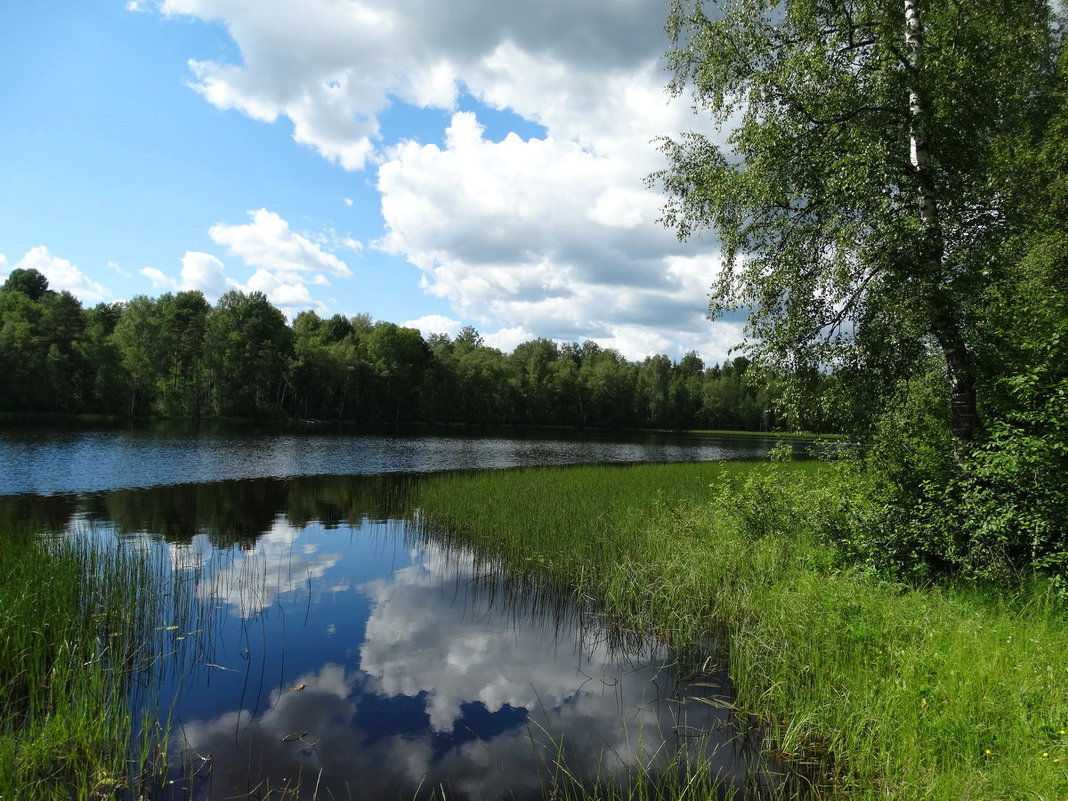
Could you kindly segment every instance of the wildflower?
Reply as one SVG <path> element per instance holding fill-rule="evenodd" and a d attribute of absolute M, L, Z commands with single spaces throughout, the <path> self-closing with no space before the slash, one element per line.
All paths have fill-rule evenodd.
<path fill-rule="evenodd" d="M 992 754 L 992 750 L 990 749 L 986 749 L 984 753 L 986 754 L 984 755 L 990 755 Z"/>
<path fill-rule="evenodd" d="M 1047 758 L 1049 757 L 1049 753 L 1048 752 L 1044 752 L 1042 755 L 1043 758 Z"/>

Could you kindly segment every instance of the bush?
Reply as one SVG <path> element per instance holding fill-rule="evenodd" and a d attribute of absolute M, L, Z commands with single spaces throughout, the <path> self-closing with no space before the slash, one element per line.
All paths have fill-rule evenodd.
<path fill-rule="evenodd" d="M 1026 373 L 1002 376 L 997 383 L 996 403 L 986 409 L 987 429 L 959 462 L 955 457 L 942 390 L 944 379 L 935 368 L 902 386 L 898 404 L 880 420 L 873 446 L 857 460 L 858 480 L 843 486 L 847 511 L 844 524 L 828 532 L 848 560 L 863 563 L 889 576 L 919 583 L 955 576 L 1012 586 L 1037 575 L 1051 577 L 1064 595 L 1068 595 L 1068 389 L 1068 379 L 1042 366 L 1055 361 L 1037 359 Z"/>

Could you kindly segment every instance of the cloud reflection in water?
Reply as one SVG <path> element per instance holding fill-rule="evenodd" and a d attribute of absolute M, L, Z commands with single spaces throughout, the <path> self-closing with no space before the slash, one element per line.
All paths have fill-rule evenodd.
<path fill-rule="evenodd" d="M 727 713 L 692 696 L 711 691 L 677 686 L 667 652 L 646 645 L 643 654 L 620 652 L 596 623 L 574 614 L 554 615 L 476 571 L 472 557 L 430 544 L 408 551 L 409 560 L 381 578 L 355 583 L 371 604 L 363 641 L 271 693 L 260 714 L 241 708 L 184 724 L 179 735 L 192 765 L 210 754 L 211 774 L 193 778 L 196 798 L 214 799 L 301 782 L 307 798 L 318 785 L 320 797 L 407 798 L 446 784 L 457 799 L 536 796 L 551 783 L 560 763 L 580 782 L 623 780 L 639 766 L 666 769 L 680 750 L 694 747 L 689 728 L 706 732 L 727 726 Z M 271 604 L 301 586 L 323 590 L 347 585 L 342 555 L 324 552 L 312 542 L 297 544 L 303 532 L 278 523 L 253 551 L 239 557 L 259 567 L 242 566 L 240 582 L 224 568 L 216 571 L 217 598 L 243 617 L 268 613 Z M 745 772 L 740 749 L 727 741 L 717 766 L 729 775 Z M 252 589 L 244 585 L 251 574 L 263 577 L 263 585 Z"/>

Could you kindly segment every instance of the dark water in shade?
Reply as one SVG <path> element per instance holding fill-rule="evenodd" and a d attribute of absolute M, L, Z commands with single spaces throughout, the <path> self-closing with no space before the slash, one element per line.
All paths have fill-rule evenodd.
<path fill-rule="evenodd" d="M 301 476 L 303 470 L 369 473 L 374 465 L 357 461 L 373 444 L 355 437 L 330 439 L 321 464 L 311 458 L 321 440 L 253 442 L 251 453 L 229 435 L 186 444 L 122 432 L 113 436 L 77 434 L 68 444 L 16 437 L 0 441 L 0 478 L 18 477 L 21 495 L 0 496 L 0 519 L 36 522 L 150 552 L 175 590 L 157 627 L 164 656 L 149 664 L 138 682 L 172 726 L 172 770 L 163 797 L 205 799 L 260 798 L 300 785 L 290 798 L 536 798 L 553 785 L 625 784 L 638 774 L 672 771 L 688 761 L 736 783 L 762 782 L 757 756 L 720 703 L 730 692 L 713 652 L 697 672 L 655 641 L 609 633 L 593 610 L 516 583 L 466 550 L 449 550 L 418 522 L 408 470 L 515 461 L 535 452 L 583 462 L 611 445 L 596 441 L 576 457 L 565 442 L 418 438 L 382 443 L 382 475 Z M 634 461 L 635 449 L 689 449 L 708 455 L 721 444 L 621 443 L 617 461 Z M 190 482 L 210 474 L 222 479 L 252 463 L 262 472 L 290 471 L 294 477 Z M 94 470 L 73 475 L 49 467 L 47 461 L 65 454 Z M 766 446 L 757 440 L 738 449 L 747 456 Z M 132 478 L 151 487 L 111 488 Z M 167 452 L 179 455 L 167 464 L 148 464 Z M 460 464 L 447 462 L 444 451 L 459 455 Z M 30 463 L 11 471 L 21 453 Z"/>

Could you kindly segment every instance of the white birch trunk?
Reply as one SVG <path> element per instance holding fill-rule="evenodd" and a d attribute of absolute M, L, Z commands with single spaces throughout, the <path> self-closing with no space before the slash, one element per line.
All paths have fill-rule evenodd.
<path fill-rule="evenodd" d="M 962 458 L 970 441 L 974 439 L 978 429 L 975 381 L 969 353 L 958 321 L 952 311 L 951 301 L 941 284 L 945 250 L 940 223 L 928 132 L 928 110 L 923 90 L 924 64 L 924 44 L 923 27 L 918 0 L 904 0 L 906 57 L 909 72 L 910 158 L 917 179 L 918 191 L 918 209 L 925 239 L 920 249 L 924 263 L 920 268 L 926 273 L 920 280 L 929 285 L 931 330 L 944 355 L 950 384 L 951 424 L 957 444 L 957 457 Z"/>
<path fill-rule="evenodd" d="M 929 142 L 926 122 L 927 110 L 920 86 L 920 78 L 923 72 L 924 48 L 922 23 L 917 0 L 905 0 L 905 42 L 908 65 L 911 73 L 909 87 L 910 137 L 910 159 L 917 176 L 920 189 L 919 209 L 922 222 L 929 232 L 938 232 L 938 212 L 930 166 Z M 938 257 L 941 261 L 941 244 L 939 235 Z"/>

